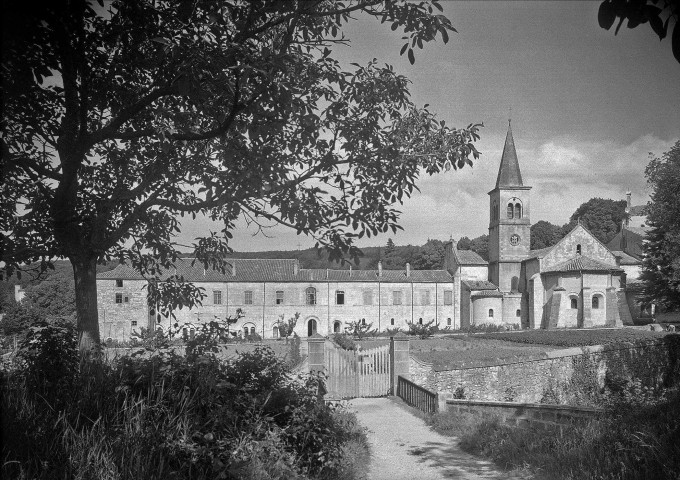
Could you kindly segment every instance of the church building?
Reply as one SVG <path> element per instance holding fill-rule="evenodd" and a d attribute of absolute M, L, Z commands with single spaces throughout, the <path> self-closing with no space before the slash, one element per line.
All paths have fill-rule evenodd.
<path fill-rule="evenodd" d="M 119 265 L 113 270 L 97 274 L 100 331 L 103 339 L 125 341 L 140 327 L 168 330 L 175 321 L 187 333 L 205 321 L 235 317 L 238 309 L 243 315 L 232 328 L 241 335 L 257 334 L 265 338 L 278 337 L 278 322 L 300 314 L 295 331 L 299 336 L 326 335 L 343 331 L 347 322 L 364 322 L 381 331 L 407 328 L 408 323 L 426 323 L 433 320 L 442 328 L 458 329 L 487 323 L 515 325 L 525 329 L 612 326 L 633 324 L 625 292 L 626 274 L 621 262 L 624 257 L 613 253 L 582 226 L 578 225 L 554 246 L 538 250 L 530 250 L 530 186 L 524 185 L 511 129 L 509 124 L 495 187 L 489 193 L 489 262 L 474 252 L 458 250 L 454 242 L 447 243 L 443 270 L 414 270 L 407 264 L 404 270 L 357 270 L 303 269 L 296 260 L 232 259 L 226 272 L 207 271 L 190 259 L 180 259 L 172 273 L 202 288 L 205 296 L 200 306 L 176 311 L 174 319 L 160 315 L 146 300 L 146 280 L 129 266 Z"/>

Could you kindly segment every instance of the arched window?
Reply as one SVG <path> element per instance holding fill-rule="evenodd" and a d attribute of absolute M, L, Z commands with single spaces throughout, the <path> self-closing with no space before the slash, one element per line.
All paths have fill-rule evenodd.
<path fill-rule="evenodd" d="M 339 321 L 335 321 L 333 325 L 333 329 L 334 333 L 340 333 L 341 329 L 341 322 Z"/>
<path fill-rule="evenodd" d="M 392 326 L 395 324 L 395 319 L 393 318 L 391 318 L 390 323 Z"/>
<path fill-rule="evenodd" d="M 316 290 L 314 287 L 310 287 L 306 289 L 306 304 L 309 305 L 315 305 L 316 303 Z"/>
<path fill-rule="evenodd" d="M 278 326 L 274 326 L 272 330 L 272 337 L 275 338 L 279 338 L 279 331 Z"/>
<path fill-rule="evenodd" d="M 520 203 L 516 203 L 514 209 L 514 214 L 515 218 L 522 218 L 522 208 Z"/>
<path fill-rule="evenodd" d="M 317 323 L 315 319 L 310 319 L 308 322 L 308 336 L 312 336 L 317 333 Z"/>
<path fill-rule="evenodd" d="M 522 310 L 518 309 L 516 311 L 516 317 L 521 317 L 521 311 Z"/>
<path fill-rule="evenodd" d="M 577 255 L 581 255 L 582 251 L 581 246 L 581 244 L 577 244 L 576 249 L 576 253 Z"/>
<path fill-rule="evenodd" d="M 423 324 L 423 320 L 421 316 L 418 321 L 418 323 L 422 325 Z"/>
<path fill-rule="evenodd" d="M 598 297 L 597 295 L 592 297 L 592 309 L 599 309 L 600 307 L 599 295 Z"/>
<path fill-rule="evenodd" d="M 576 298 L 571 298 L 571 309 L 577 309 L 578 307 L 578 302 Z"/>
<path fill-rule="evenodd" d="M 512 203 L 509 203 L 507 207 L 507 218 L 509 219 L 513 219 L 513 207 Z"/>
<path fill-rule="evenodd" d="M 447 317 L 447 326 L 450 326 L 452 323 L 452 319 L 449 317 Z"/>
<path fill-rule="evenodd" d="M 488 317 L 491 318 L 495 317 L 494 316 L 494 311 L 493 309 L 489 309 L 488 313 Z"/>
<path fill-rule="evenodd" d="M 255 335 L 256 332 L 255 327 L 251 327 L 250 330 L 250 335 Z"/>
<path fill-rule="evenodd" d="M 365 318 L 362 318 L 361 321 L 361 325 L 366 325 L 366 321 Z"/>

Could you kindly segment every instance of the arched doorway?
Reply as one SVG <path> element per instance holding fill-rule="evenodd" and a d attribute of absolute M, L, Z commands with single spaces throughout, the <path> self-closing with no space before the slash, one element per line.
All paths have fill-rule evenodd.
<path fill-rule="evenodd" d="M 317 333 L 317 321 L 313 318 L 308 321 L 308 336 L 311 336 Z"/>

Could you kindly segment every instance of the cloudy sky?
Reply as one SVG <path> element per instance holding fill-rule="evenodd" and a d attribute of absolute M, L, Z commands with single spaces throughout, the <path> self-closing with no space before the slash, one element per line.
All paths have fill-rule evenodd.
<path fill-rule="evenodd" d="M 430 109 L 454 127 L 484 122 L 477 148 L 483 153 L 473 167 L 432 177 L 423 176 L 418 183 L 422 192 L 403 202 L 401 224 L 405 231 L 372 239 L 358 246 L 383 245 L 391 235 L 396 245 L 423 244 L 429 238 L 442 239 L 478 236 L 488 232 L 488 191 L 494 187 L 511 108 L 513 133 L 525 185 L 532 186 L 532 221 L 545 220 L 562 225 L 579 205 L 594 197 L 622 199 L 630 189 L 635 204 L 646 203 L 649 197 L 644 172 L 650 152 L 661 156 L 680 136 L 680 66 L 672 56 L 669 39 L 660 42 L 647 24 L 631 30 L 623 27 L 617 36 L 598 27 L 597 18 L 599 1 L 441 2 L 458 33 L 452 34 L 448 44 L 431 44 L 417 52 L 415 66 L 399 55 L 402 35 L 371 19 L 359 18 L 345 29 L 352 46 L 336 50 L 336 59 L 364 64 L 374 58 L 390 64 L 412 81 L 411 94 L 416 105 L 430 104 Z M 313 246 L 313 241 L 282 228 L 271 229 L 265 237 L 242 224 L 230 245 L 237 251 L 288 250 Z M 209 221 L 185 222 L 181 243 L 187 243 L 210 227 Z"/>

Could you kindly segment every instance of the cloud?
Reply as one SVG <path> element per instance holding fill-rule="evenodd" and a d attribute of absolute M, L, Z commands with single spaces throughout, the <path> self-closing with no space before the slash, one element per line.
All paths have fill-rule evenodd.
<path fill-rule="evenodd" d="M 524 183 L 533 187 L 531 193 L 531 219 L 533 223 L 542 220 L 561 225 L 565 223 L 578 206 L 594 197 L 624 199 L 626 190 L 631 190 L 634 204 L 645 204 L 649 198 L 644 171 L 649 159 L 649 151 L 659 156 L 673 145 L 674 139 L 664 140 L 651 135 L 645 135 L 628 144 L 618 144 L 611 141 L 589 142 L 576 140 L 565 137 L 555 138 L 533 145 L 516 138 L 517 151 Z M 489 213 L 489 198 L 487 193 L 494 188 L 505 137 L 489 136 L 480 141 L 479 149 L 484 153 L 473 167 L 432 176 L 422 175 L 418 182 L 420 190 L 398 207 L 403 212 L 399 223 L 405 230 L 362 240 L 360 246 L 384 245 L 390 236 L 398 244 L 422 244 L 429 238 L 446 240 L 451 236 L 457 239 L 463 236 L 475 237 L 488 232 Z M 313 246 L 313 241 L 283 227 L 268 230 L 265 236 L 243 222 L 239 222 L 231 245 L 238 251 L 275 250 L 295 250 L 299 242 L 303 249 Z M 206 219 L 191 221 L 185 219 L 183 223 L 182 243 L 192 243 L 192 239 L 211 228 L 216 231 L 220 227 Z"/>

